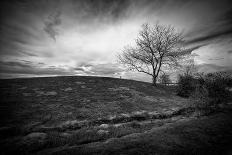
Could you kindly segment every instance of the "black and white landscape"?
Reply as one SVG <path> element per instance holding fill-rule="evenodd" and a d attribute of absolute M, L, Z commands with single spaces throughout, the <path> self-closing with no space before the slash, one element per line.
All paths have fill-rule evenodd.
<path fill-rule="evenodd" d="M 5 0 L 0 2 L 1 15 L 0 20 L 0 146 L 0 154 L 121 154 L 158 154 L 162 155 L 181 154 L 232 154 L 232 27 L 232 6 L 229 0 L 204 0 L 200 1 L 192 0 L 42 0 Z"/>

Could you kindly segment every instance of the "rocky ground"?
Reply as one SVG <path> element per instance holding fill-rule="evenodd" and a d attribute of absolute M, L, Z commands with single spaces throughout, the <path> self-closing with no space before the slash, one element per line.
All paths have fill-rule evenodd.
<path fill-rule="evenodd" d="M 12 153 L 23 154 L 196 154 L 231 153 L 229 149 L 232 132 L 231 109 L 231 104 L 220 105 L 213 110 L 205 111 L 197 111 L 190 106 L 190 100 L 176 96 L 174 86 L 162 86 L 152 87 L 149 83 L 127 80 L 109 78 L 91 77 L 54 77 L 50 78 L 40 78 L 22 79 L 0 80 L 0 87 L 1 98 L 0 111 L 1 120 L 0 125 L 0 142 L 2 154 L 8 154 Z"/>

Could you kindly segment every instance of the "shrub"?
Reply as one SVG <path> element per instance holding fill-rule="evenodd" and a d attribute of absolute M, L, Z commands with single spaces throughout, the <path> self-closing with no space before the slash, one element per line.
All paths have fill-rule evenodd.
<path fill-rule="evenodd" d="M 184 74 L 186 75 L 179 75 L 178 82 L 177 94 L 180 96 L 185 97 L 189 97 L 195 89 L 196 79 L 194 79 L 194 77 L 190 75 Z"/>
<path fill-rule="evenodd" d="M 229 74 L 219 73 L 209 73 L 211 74 L 202 75 L 198 77 L 197 78 L 198 82 L 196 86 L 195 90 L 191 95 L 191 106 L 196 109 L 196 114 L 200 116 L 205 115 L 209 115 L 207 114 L 213 113 L 218 110 L 218 105 L 224 103 L 225 103 L 232 99 L 231 97 L 231 93 L 228 88 L 232 87 L 231 86 L 231 80 L 232 78 L 230 76 L 226 76 Z"/>
<path fill-rule="evenodd" d="M 232 79 L 230 74 L 225 72 L 215 72 L 217 73 L 212 73 L 206 74 L 203 78 L 203 80 L 201 76 L 200 80 L 204 82 L 201 83 L 205 89 L 206 88 L 208 92 L 208 97 L 210 100 L 211 104 L 214 104 L 223 103 L 231 99 L 231 93 L 227 88 L 231 87 L 232 85 Z"/>
<path fill-rule="evenodd" d="M 169 75 L 167 74 L 163 74 L 159 77 L 158 81 L 163 84 L 166 84 L 171 83 L 171 80 Z"/>
<path fill-rule="evenodd" d="M 210 98 L 208 97 L 209 95 L 208 96 L 208 91 L 205 87 L 204 85 L 198 84 L 195 86 L 195 90 L 191 93 L 190 97 L 192 100 L 192 106 L 195 108 L 199 109 L 203 109 L 208 107 L 210 102 Z"/>
<path fill-rule="evenodd" d="M 179 96 L 187 97 L 192 96 L 190 97 L 194 99 L 194 102 L 195 106 L 202 107 L 215 104 L 222 103 L 226 102 L 231 99 L 231 93 L 228 88 L 232 87 L 232 78 L 231 74 L 224 72 L 215 72 L 217 73 L 201 74 L 200 74 L 193 76 L 185 74 L 186 75 L 181 75 L 180 74 L 178 84 L 179 82 L 178 91 L 179 92 L 177 92 Z"/>

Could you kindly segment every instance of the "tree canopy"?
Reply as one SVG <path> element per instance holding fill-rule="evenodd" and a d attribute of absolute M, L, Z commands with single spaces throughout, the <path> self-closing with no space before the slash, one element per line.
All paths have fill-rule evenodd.
<path fill-rule="evenodd" d="M 178 32 L 174 27 L 170 25 L 168 26 L 157 23 L 153 26 L 147 24 L 143 24 L 135 43 L 135 46 L 126 46 L 121 54 L 118 55 L 119 62 L 120 62 L 128 67 L 128 69 L 133 70 L 144 73 L 151 76 L 153 80 L 153 84 L 155 85 L 160 72 L 163 67 L 175 67 L 179 65 L 178 61 L 183 57 L 181 56 L 188 54 L 188 51 L 184 50 L 183 43 L 183 37 L 182 33 Z"/>

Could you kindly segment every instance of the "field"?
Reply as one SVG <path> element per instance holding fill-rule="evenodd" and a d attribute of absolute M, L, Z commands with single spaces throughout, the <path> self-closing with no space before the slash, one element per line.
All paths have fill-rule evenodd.
<path fill-rule="evenodd" d="M 191 105 L 191 100 L 177 96 L 175 90 L 175 86 L 166 86 L 158 85 L 154 87 L 149 83 L 130 80 L 100 77 L 86 77 L 82 76 L 78 77 L 69 77 L 53 77 L 0 80 L 0 92 L 1 96 L 0 113 L 0 136 L 1 154 L 79 154 L 222 154 L 228 154 L 232 153 L 230 149 L 232 136 L 232 106 L 230 103 L 218 106 L 213 110 L 201 112 L 194 109 Z"/>

